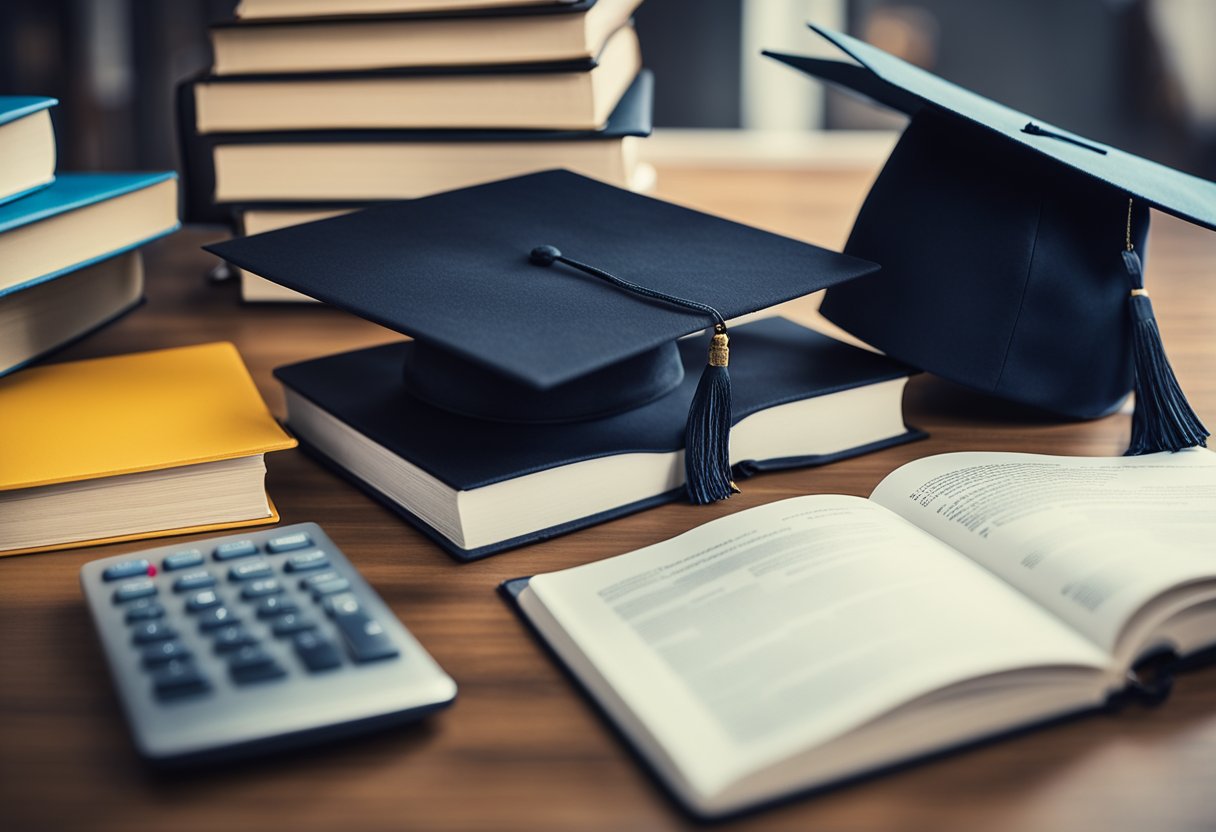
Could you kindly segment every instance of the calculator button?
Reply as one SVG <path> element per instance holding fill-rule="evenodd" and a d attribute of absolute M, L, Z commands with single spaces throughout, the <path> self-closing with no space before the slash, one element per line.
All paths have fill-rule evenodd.
<path fill-rule="evenodd" d="M 259 619 L 266 619 L 298 611 L 298 605 L 290 599 L 280 596 L 271 596 L 261 599 L 256 608 L 256 614 Z"/>
<path fill-rule="evenodd" d="M 271 553 L 280 553 L 308 547 L 312 545 L 312 541 L 308 534 L 303 532 L 297 532 L 292 534 L 284 535 L 271 539 L 266 542 L 267 551 Z"/>
<path fill-rule="evenodd" d="M 205 631 L 213 630 L 228 625 L 236 623 L 238 619 L 227 607 L 221 606 L 217 606 L 208 609 L 202 612 L 199 617 L 199 626 L 200 630 Z"/>
<path fill-rule="evenodd" d="M 186 610 L 190 612 L 199 612 L 214 607 L 219 606 L 221 602 L 215 591 L 209 589 L 197 592 L 187 598 L 186 603 Z"/>
<path fill-rule="evenodd" d="M 241 593 L 241 597 L 246 600 L 250 600 L 280 593 L 284 590 L 277 580 L 273 579 L 265 579 L 252 582 L 244 587 Z"/>
<path fill-rule="evenodd" d="M 324 551 L 317 549 L 292 555 L 285 564 L 284 569 L 289 572 L 302 572 L 314 569 L 321 569 L 329 566 L 329 561 Z"/>
<path fill-rule="evenodd" d="M 318 601 L 328 595 L 336 593 L 345 592 L 350 589 L 350 583 L 344 578 L 338 577 L 331 580 L 315 584 L 311 588 L 314 601 Z"/>
<path fill-rule="evenodd" d="M 136 644 L 149 644 L 160 641 L 176 638 L 177 632 L 175 628 L 164 622 L 150 621 L 133 628 L 132 640 Z"/>
<path fill-rule="evenodd" d="M 294 635 L 293 643 L 296 654 L 310 672 L 317 672 L 338 667 L 341 663 L 340 653 L 332 642 L 313 631 L 305 631 Z"/>
<path fill-rule="evenodd" d="M 144 647 L 141 652 L 142 663 L 147 667 L 154 667 L 165 664 L 176 659 L 186 659 L 192 657 L 192 652 L 183 642 L 176 640 L 169 640 Z"/>
<path fill-rule="evenodd" d="M 233 581 L 241 581 L 262 578 L 272 577 L 274 573 L 269 563 L 263 560 L 257 560 L 233 565 L 229 570 L 229 579 Z"/>
<path fill-rule="evenodd" d="M 308 617 L 294 613 L 280 616 L 272 622 L 272 632 L 277 637 L 282 637 L 313 629 L 317 626 L 315 621 Z"/>
<path fill-rule="evenodd" d="M 399 652 L 385 632 L 380 623 L 360 610 L 353 613 L 335 613 L 334 620 L 345 643 L 347 651 L 356 662 L 364 662 L 395 657 Z"/>
<path fill-rule="evenodd" d="M 360 610 L 360 605 L 358 599 L 353 593 L 347 592 L 336 594 L 323 599 L 323 608 L 331 618 L 337 614 L 352 614 Z"/>
<path fill-rule="evenodd" d="M 152 674 L 153 687 L 157 697 L 161 699 L 173 699 L 205 692 L 211 688 L 209 683 L 192 661 L 172 660 Z"/>
<path fill-rule="evenodd" d="M 166 556 L 162 561 L 162 568 L 166 571 L 173 571 L 201 565 L 204 561 L 203 553 L 197 549 L 189 549 L 172 553 Z"/>
<path fill-rule="evenodd" d="M 340 574 L 333 570 L 328 570 L 323 572 L 312 574 L 300 579 L 299 586 L 302 589 L 309 590 L 317 584 L 341 578 Z"/>
<path fill-rule="evenodd" d="M 205 571 L 197 571 L 182 575 L 175 580 L 173 586 L 175 592 L 184 592 L 194 590 L 205 589 L 214 586 L 216 582 L 215 578 L 209 573 Z"/>
<path fill-rule="evenodd" d="M 116 604 L 156 595 L 157 591 L 156 585 L 148 578 L 137 580 L 129 581 L 118 586 L 113 593 L 113 599 Z"/>
<path fill-rule="evenodd" d="M 257 640 L 248 630 L 237 624 L 230 624 L 213 632 L 213 640 L 214 648 L 217 653 L 225 653 L 234 651 L 246 646 L 256 644 Z"/>
<path fill-rule="evenodd" d="M 241 540 L 225 543 L 220 545 L 214 550 L 213 555 L 215 560 L 221 561 L 254 555 L 258 552 L 258 547 L 253 541 L 247 540 Z"/>
<path fill-rule="evenodd" d="M 164 607 L 158 602 L 145 598 L 126 606 L 126 619 L 127 623 L 156 619 L 163 617 L 165 613 Z"/>
<path fill-rule="evenodd" d="M 261 681 L 277 678 L 285 675 L 285 671 L 275 660 L 272 656 L 259 647 L 255 646 L 248 646 L 239 649 L 231 655 L 228 663 L 230 675 L 235 682 L 242 683 Z"/>
<path fill-rule="evenodd" d="M 135 559 L 116 563 L 106 568 L 101 575 L 106 582 L 138 576 L 147 575 L 151 566 L 147 559 Z"/>

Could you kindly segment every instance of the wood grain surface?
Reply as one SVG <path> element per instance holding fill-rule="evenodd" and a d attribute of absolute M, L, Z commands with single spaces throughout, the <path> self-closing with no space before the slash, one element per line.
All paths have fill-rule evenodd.
<path fill-rule="evenodd" d="M 494 592 L 500 580 L 600 559 L 655 542 L 716 517 L 781 498 L 820 491 L 864 495 L 895 466 L 924 455 L 957 450 L 1013 450 L 1086 455 L 1118 454 L 1126 446 L 1127 413 L 1088 423 L 1059 424 L 921 375 L 912 381 L 906 399 L 907 421 L 930 432 L 928 440 L 816 469 L 762 475 L 744 482 L 744 494 L 711 507 L 666 506 L 472 564 L 460 566 L 408 525 L 295 450 L 270 456 L 268 486 L 285 522 L 318 521 L 460 686 L 455 706 L 424 723 L 353 741 L 192 773 L 154 774 L 136 758 L 81 597 L 77 572 L 86 561 L 168 542 L 134 543 L 0 560 L 0 828 L 7 830 L 95 829 L 122 832 L 274 830 L 654 830 L 692 827 L 525 632 Z M 1084 719 L 798 800 L 720 826 L 769 830 L 1174 830 L 1216 829 L 1216 669 L 1183 677 L 1165 706 Z M 270 406 L 281 417 L 284 396 L 270 374 L 276 365 L 391 340 L 393 334 L 328 308 L 241 306 L 234 285 L 207 285 L 202 276 L 213 261 L 198 248 L 218 234 L 187 230 L 148 248 L 148 305 L 59 356 L 56 361 L 218 340 L 237 344 Z M 838 249 L 875 171 L 668 169 L 660 170 L 659 193 L 666 198 Z M 1156 214 L 1147 273 L 1171 358 L 1196 408 L 1209 424 L 1216 423 L 1216 370 L 1211 342 L 1216 325 L 1216 236 Z M 815 300 L 789 305 L 791 315 L 813 320 Z"/>

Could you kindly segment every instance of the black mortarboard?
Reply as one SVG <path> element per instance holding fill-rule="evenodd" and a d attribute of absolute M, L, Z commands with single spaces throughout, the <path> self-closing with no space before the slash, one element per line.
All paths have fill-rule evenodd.
<path fill-rule="evenodd" d="M 557 170 L 485 184 L 214 245 L 207 249 L 244 269 L 415 338 L 403 379 L 409 395 L 461 415 L 501 421 L 550 422 L 589 420 L 642 406 L 674 390 L 685 374 L 675 340 L 713 325 L 715 331 L 710 361 L 689 415 L 686 454 L 689 496 L 697 503 L 723 498 L 732 487 L 725 447 L 732 417 L 725 368 L 725 319 L 753 312 L 875 271 L 874 264 Z"/>
<path fill-rule="evenodd" d="M 1151 206 L 1210 229 L 1216 229 L 1216 184 L 1070 133 L 968 91 L 849 36 L 811 26 L 857 63 L 766 53 L 788 65 L 909 115 L 911 120 L 869 194 L 855 222 L 844 252 L 880 263 L 880 273 L 828 292 L 820 311 L 835 323 L 890 355 L 964 385 L 1075 418 L 1094 418 L 1113 411 L 1135 385 L 1137 405 L 1129 454 L 1202 445 L 1208 434 L 1183 397 L 1164 355 L 1143 282 L 1141 262 Z"/>

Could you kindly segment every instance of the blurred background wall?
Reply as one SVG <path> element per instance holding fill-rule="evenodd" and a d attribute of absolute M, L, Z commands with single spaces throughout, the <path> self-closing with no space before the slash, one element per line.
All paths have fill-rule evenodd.
<path fill-rule="evenodd" d="M 913 62 L 1048 121 L 1209 178 L 1216 178 L 1216 0 L 730 0 L 648 0 L 636 16 L 648 63 L 657 75 L 656 124 L 660 127 L 766 131 L 890 129 L 900 120 L 833 93 L 757 55 L 760 47 L 806 52 L 816 49 L 816 38 L 802 26 L 808 18 L 851 32 Z M 236 0 L 1 0 L 0 5 L 0 93 L 54 95 L 63 102 L 54 112 L 63 166 L 78 168 L 163 168 L 177 165 L 172 112 L 174 83 L 208 66 L 207 24 L 230 16 Z"/>

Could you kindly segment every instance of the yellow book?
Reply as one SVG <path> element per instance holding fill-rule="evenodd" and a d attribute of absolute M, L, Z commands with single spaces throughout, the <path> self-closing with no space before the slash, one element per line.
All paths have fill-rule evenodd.
<path fill-rule="evenodd" d="M 265 492 L 263 454 L 297 445 L 272 417 L 233 344 L 215 343 L 38 367 L 0 379 L 0 555 L 6 555 L 275 522 L 279 519 Z"/>

